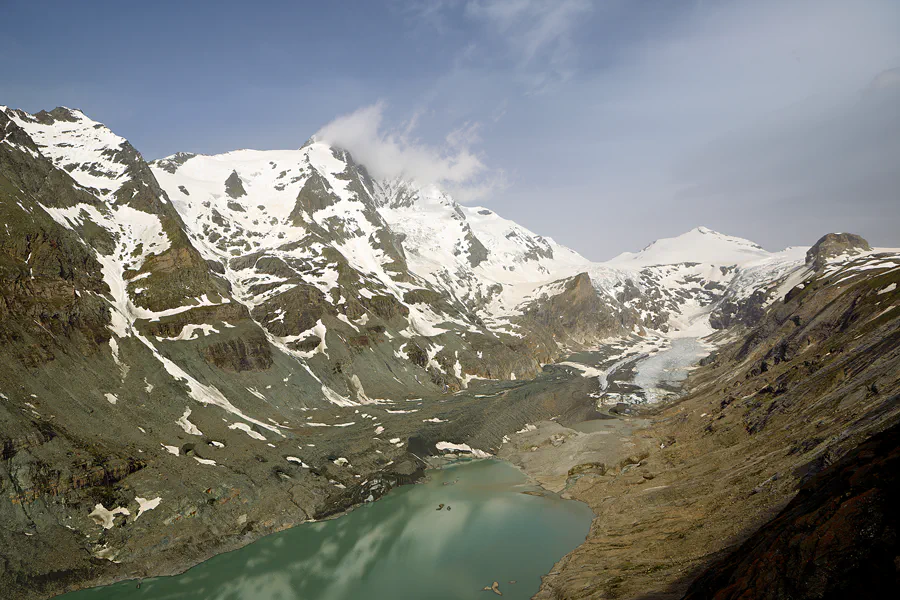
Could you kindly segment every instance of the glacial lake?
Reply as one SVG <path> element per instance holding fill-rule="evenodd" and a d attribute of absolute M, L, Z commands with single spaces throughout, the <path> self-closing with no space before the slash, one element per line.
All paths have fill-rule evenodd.
<path fill-rule="evenodd" d="M 539 590 L 541 575 L 548 573 L 559 559 L 582 543 L 587 535 L 593 515 L 587 505 L 545 493 L 539 496 L 522 493 L 541 489 L 527 483 L 526 477 L 514 467 L 501 461 L 486 460 L 460 463 L 429 471 L 429 482 L 397 488 L 381 499 L 333 520 L 304 524 L 263 538 L 243 548 L 214 557 L 179 576 L 144 579 L 139 589 L 135 580 L 63 595 L 66 600 L 306 600 L 489 599 L 497 596 L 483 588 L 497 581 L 504 598 L 528 599 Z"/>

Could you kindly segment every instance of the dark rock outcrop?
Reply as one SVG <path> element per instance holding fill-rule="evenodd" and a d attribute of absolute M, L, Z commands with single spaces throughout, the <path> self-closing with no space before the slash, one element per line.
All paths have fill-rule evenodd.
<path fill-rule="evenodd" d="M 324 294 L 315 287 L 308 285 L 299 285 L 276 296 L 271 300 L 255 307 L 252 313 L 254 319 L 265 324 L 268 330 L 278 336 L 298 335 L 312 328 L 325 314 L 337 315 L 335 308 L 327 302 Z"/>
<path fill-rule="evenodd" d="M 212 364 L 221 369 L 234 372 L 267 370 L 273 363 L 270 345 L 263 335 L 257 335 L 245 340 L 240 338 L 213 343 L 203 348 L 202 352 L 205 359 Z"/>
<path fill-rule="evenodd" d="M 304 184 L 298 194 L 296 206 L 290 217 L 296 223 L 305 223 L 303 213 L 310 214 L 330 206 L 336 202 L 337 198 L 327 181 L 320 175 L 316 172 L 313 172 Z"/>
<path fill-rule="evenodd" d="M 845 253 L 856 254 L 871 250 L 869 243 L 859 235 L 848 233 L 829 233 L 818 240 L 808 251 L 806 255 L 806 263 L 817 270 L 823 269 L 828 259 Z"/>
<path fill-rule="evenodd" d="M 149 162 L 152 165 L 158 167 L 171 174 L 176 173 L 179 167 L 189 160 L 197 155 L 193 153 L 179 152 L 170 157 Z"/>
<path fill-rule="evenodd" d="M 626 311 L 618 312 L 602 300 L 587 273 L 582 273 L 564 281 L 556 283 L 562 285 L 562 291 L 553 295 L 544 295 L 532 301 L 526 306 L 523 317 L 518 321 L 523 327 L 538 332 L 545 338 L 548 334 L 559 342 L 567 342 L 575 346 L 587 344 L 611 335 L 624 332 L 633 324 L 632 315 Z"/>
<path fill-rule="evenodd" d="M 866 590 L 896 590 L 900 580 L 897 558 L 900 553 L 900 426 L 896 425 L 861 445 L 808 482 L 784 510 L 727 557 L 714 564 L 695 581 L 684 596 L 685 600 L 755 598 L 785 598 L 798 599 L 847 598 Z"/>
<path fill-rule="evenodd" d="M 765 313 L 765 304 L 768 297 L 764 291 L 758 290 L 747 297 L 737 300 L 730 298 L 723 299 L 721 303 L 714 308 L 710 315 L 710 325 L 715 329 L 727 329 L 738 324 L 751 327 L 761 320 Z"/>
<path fill-rule="evenodd" d="M 472 267 L 476 267 L 488 258 L 488 251 L 478 238 L 469 230 L 465 236 L 465 240 L 468 244 L 468 254 L 469 262 Z"/>
<path fill-rule="evenodd" d="M 227 195 L 233 199 L 237 199 L 247 194 L 243 186 L 243 183 L 236 171 L 232 171 L 231 175 L 225 180 L 225 191 Z"/>

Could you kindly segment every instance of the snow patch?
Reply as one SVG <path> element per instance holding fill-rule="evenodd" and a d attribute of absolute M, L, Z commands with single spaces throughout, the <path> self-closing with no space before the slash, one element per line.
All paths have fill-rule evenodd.
<path fill-rule="evenodd" d="M 257 440 L 266 441 L 266 437 L 254 430 L 246 423 L 234 423 L 230 425 L 229 424 L 228 429 L 235 430 L 239 430 L 243 431 L 252 438 Z"/>
<path fill-rule="evenodd" d="M 152 510 L 158 507 L 162 499 L 161 497 L 157 497 L 151 500 L 141 497 L 135 497 L 135 501 L 139 504 L 139 509 L 134 519 L 135 522 L 143 513 L 147 511 Z"/>
<path fill-rule="evenodd" d="M 196 425 L 189 421 L 189 417 L 193 411 L 187 406 L 182 416 L 176 422 L 187 434 L 192 435 L 202 436 L 203 434 Z"/>
<path fill-rule="evenodd" d="M 459 444 L 443 441 L 435 443 L 435 447 L 440 451 L 445 452 L 461 452 L 470 454 L 477 458 L 488 458 L 492 455 L 479 449 L 474 449 L 466 444 Z"/>
<path fill-rule="evenodd" d="M 121 507 L 117 507 L 112 510 L 109 510 L 104 507 L 102 503 L 97 503 L 93 510 L 88 516 L 93 519 L 96 524 L 100 525 L 105 529 L 111 529 L 114 525 L 115 516 L 119 514 L 129 516 L 130 512 L 127 508 Z"/>

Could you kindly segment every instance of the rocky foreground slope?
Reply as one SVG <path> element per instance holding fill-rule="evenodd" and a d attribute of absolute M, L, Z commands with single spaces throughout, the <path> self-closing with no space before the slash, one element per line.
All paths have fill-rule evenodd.
<path fill-rule="evenodd" d="M 860 316 L 846 323 L 803 313 L 852 281 L 875 281 L 889 260 L 848 238 L 824 240 L 809 262 L 802 247 L 773 254 L 748 241 L 699 228 L 605 263 L 594 263 L 483 208 L 460 206 L 439 189 L 412 181 L 375 179 L 345 151 L 313 138 L 298 150 L 265 152 L 244 150 L 216 156 L 180 154 L 148 164 L 132 145 L 80 111 L 60 108 L 32 115 L 0 106 L 0 379 L 0 549 L 0 576 L 0 586 L 13 597 L 43 597 L 79 586 L 178 570 L 258 536 L 371 499 L 421 474 L 423 454 L 439 452 L 436 442 L 446 441 L 489 452 L 525 424 L 560 415 L 581 418 L 594 411 L 594 383 L 581 377 L 559 378 L 542 367 L 574 351 L 616 340 L 623 348 L 675 335 L 751 333 L 744 350 L 724 349 L 709 373 L 732 376 L 789 326 L 812 331 L 740 385 L 762 384 L 811 347 L 820 348 L 834 327 L 856 330 Z M 791 375 L 799 380 L 836 360 L 834 352 Z M 710 384 L 709 402 L 721 402 L 723 384 Z M 856 339 L 847 338 L 842 351 L 864 352 Z M 778 417 L 759 410 L 763 430 Z M 795 305 L 800 321 L 781 319 Z M 895 287 L 877 297 L 895 302 Z M 857 381 L 855 371 L 831 383 Z"/>
<path fill-rule="evenodd" d="M 900 426 L 895 425 L 859 446 L 803 485 L 791 502 L 771 521 L 727 557 L 715 563 L 690 586 L 685 598 L 736 598 L 749 596 L 760 598 L 836 598 L 860 596 L 869 591 L 877 596 L 889 595 L 898 586 L 897 557 L 900 553 L 900 540 L 897 535 L 900 522 Z"/>

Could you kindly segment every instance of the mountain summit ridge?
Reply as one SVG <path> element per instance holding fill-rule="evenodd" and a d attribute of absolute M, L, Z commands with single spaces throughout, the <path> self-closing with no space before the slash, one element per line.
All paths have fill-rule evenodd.
<path fill-rule="evenodd" d="M 140 168 L 160 205 L 172 201 L 172 217 L 181 222 L 190 244 L 211 266 L 211 278 L 225 279 L 250 309 L 287 286 L 277 286 L 272 272 L 252 276 L 237 258 L 240 253 L 269 252 L 265 264 L 284 260 L 280 249 L 293 242 L 291 251 L 308 264 L 326 246 L 332 247 L 354 270 L 370 278 L 401 303 L 409 285 L 419 281 L 445 295 L 460 310 L 472 312 L 493 331 L 514 334 L 508 319 L 518 317 L 539 290 L 555 282 L 588 272 L 596 289 L 625 328 L 636 326 L 665 332 L 707 310 L 714 300 L 707 290 L 689 292 L 705 296 L 684 315 L 688 279 L 703 277 L 723 292 L 744 264 L 753 264 L 758 272 L 771 262 L 776 272 L 783 272 L 788 255 L 768 252 L 755 243 L 699 226 L 676 237 L 658 239 L 637 253 L 626 252 L 606 262 L 593 262 L 551 239 L 537 235 L 485 208 L 460 205 L 436 186 L 401 179 L 376 181 L 346 150 L 332 147 L 313 136 L 297 150 L 237 150 L 215 155 L 180 153 L 146 163 L 127 141 L 81 112 L 58 108 L 41 118 L 8 109 L 14 120 L 24 127 L 56 164 L 108 202 L 132 202 L 119 193 Z M 325 270 L 321 279 L 299 277 L 326 294 L 335 286 L 334 271 Z M 666 267 L 666 278 L 671 284 L 676 270 L 686 271 L 674 287 L 643 271 Z M 728 274 L 717 274 L 708 267 L 733 267 Z M 435 322 L 426 326 L 420 317 L 415 320 L 432 332 Z M 635 294 L 643 298 L 636 307 Z"/>
<path fill-rule="evenodd" d="M 772 254 L 750 240 L 718 232 L 704 226 L 699 226 L 677 236 L 657 239 L 636 253 L 624 252 L 606 263 L 626 268 L 638 266 L 649 266 L 655 264 L 673 264 L 681 262 L 700 262 L 725 265 L 734 264 L 741 264 L 755 260 L 768 258 Z"/>

